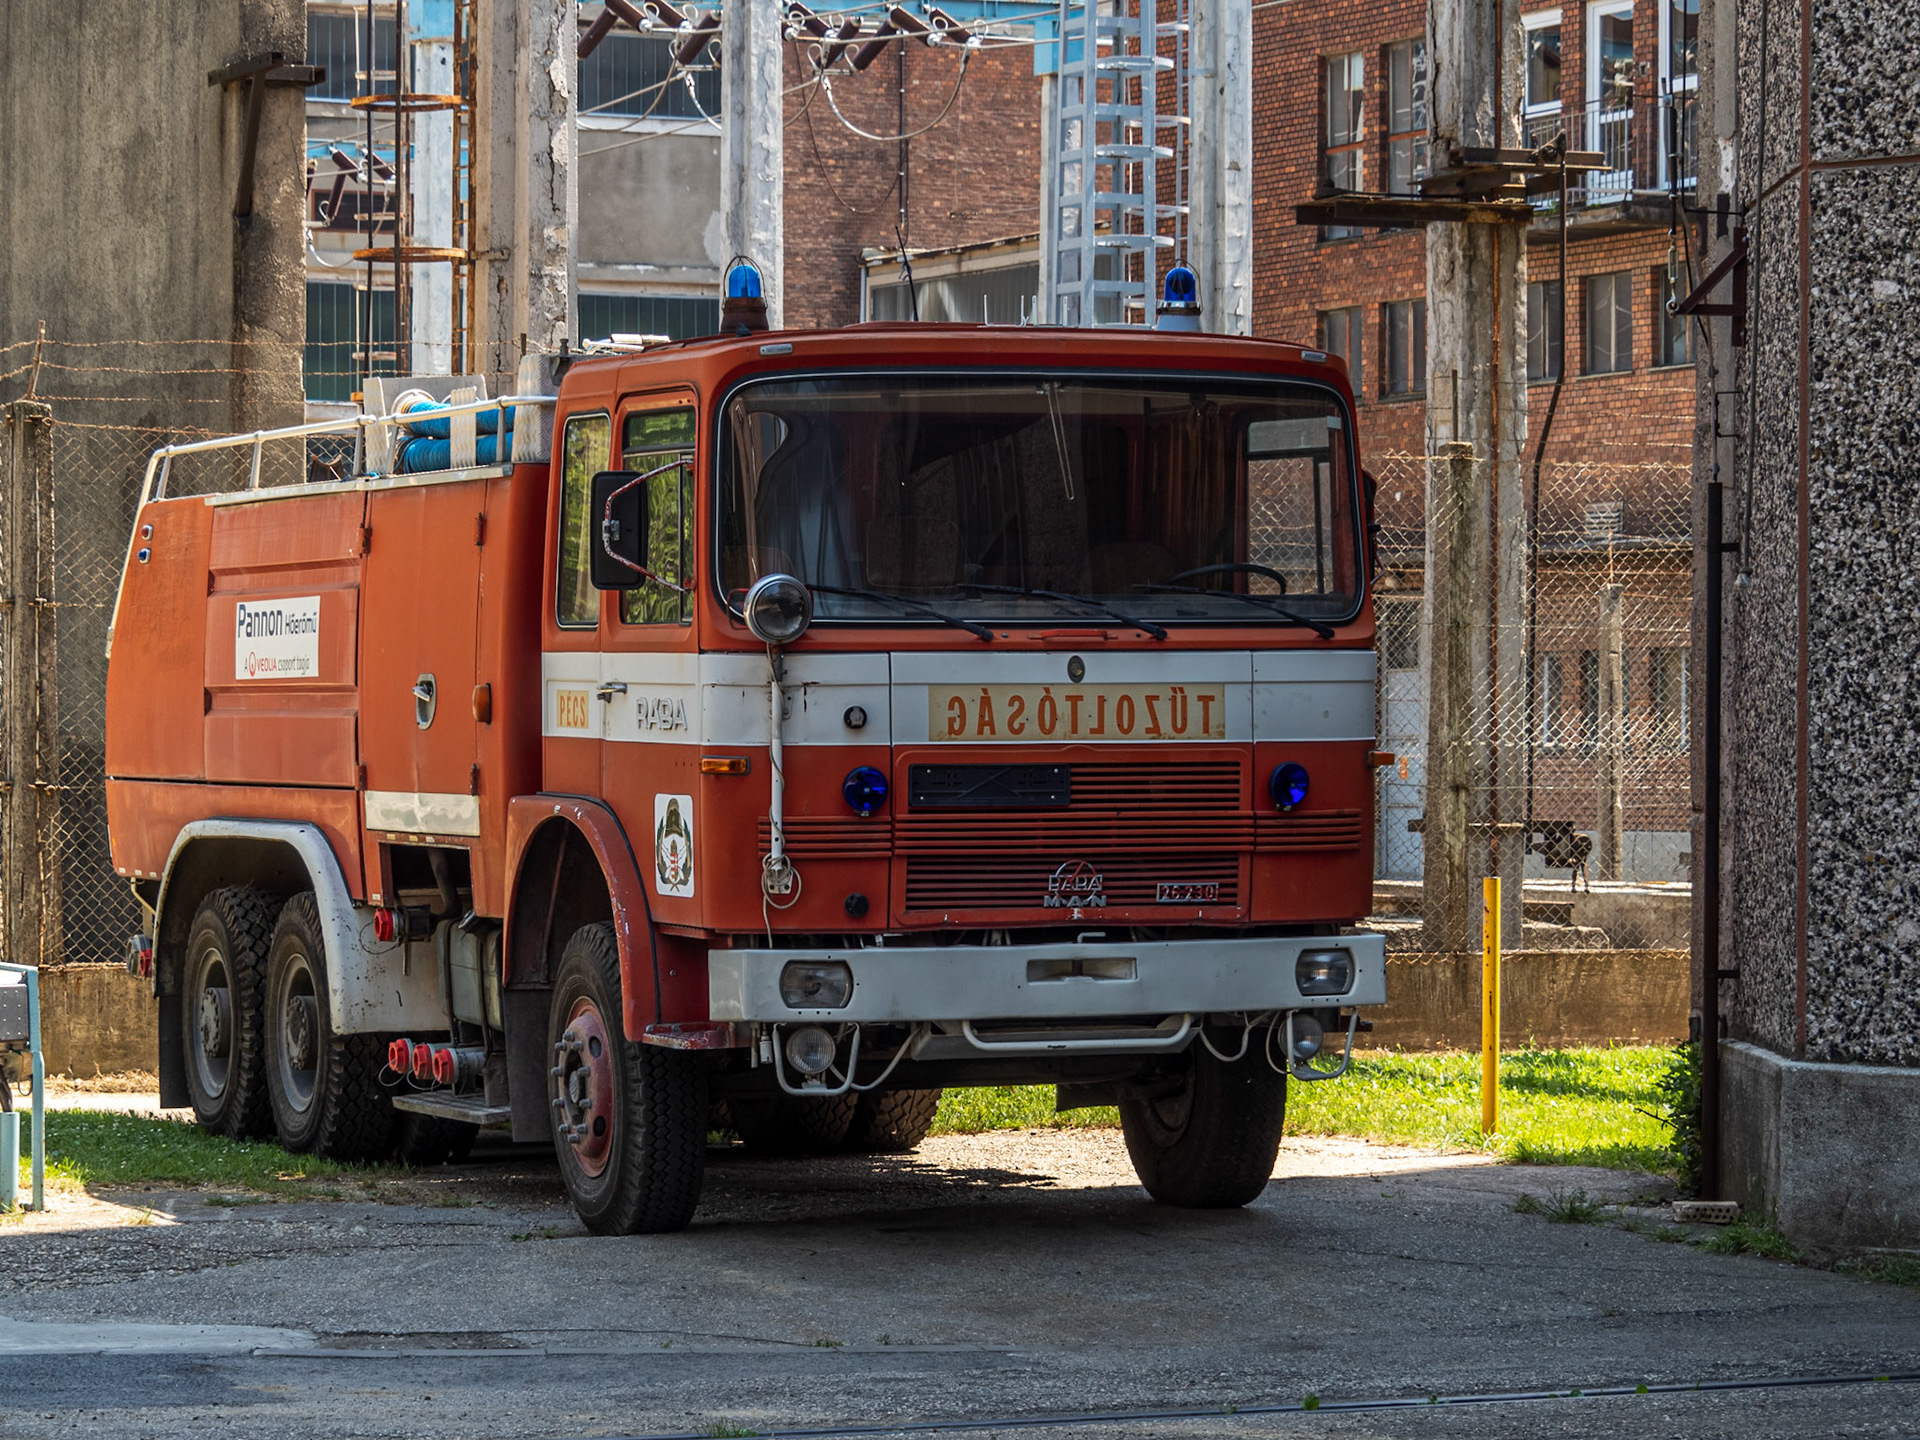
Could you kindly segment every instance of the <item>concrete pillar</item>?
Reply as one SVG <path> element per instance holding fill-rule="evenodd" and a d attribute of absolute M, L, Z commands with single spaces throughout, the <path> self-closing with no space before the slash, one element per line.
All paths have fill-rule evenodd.
<path fill-rule="evenodd" d="M 1624 855 L 1622 779 L 1626 734 L 1626 705 L 1622 616 L 1624 587 L 1616 583 L 1601 586 L 1598 622 L 1598 730 L 1595 755 L 1597 837 L 1593 859 L 1596 878 L 1609 881 L 1623 879 Z"/>
<path fill-rule="evenodd" d="M 1920 174 L 1910 106 L 1888 111 L 1884 77 L 1920 66 L 1920 0 L 1887 0 L 1852 13 L 1781 0 L 1741 0 L 1737 25 L 1723 23 L 1730 0 L 1710 0 L 1701 28 L 1712 39 L 1709 113 L 1732 164 L 1729 236 L 1709 220 L 1710 265 L 1745 231 L 1748 343 L 1734 349 L 1726 321 L 1715 319 L 1711 354 L 1724 369 L 1713 386 L 1701 386 L 1701 422 L 1738 437 L 1719 453 L 1730 542 L 1724 621 L 1723 952 L 1728 1030 L 1750 1050 L 1727 1045 L 1721 1156 L 1726 1196 L 1779 1220 L 1796 1242 L 1836 1248 L 1920 1245 L 1913 1142 L 1920 1125 L 1920 1001 L 1914 958 L 1920 947 L 1920 809 L 1911 777 L 1920 704 L 1920 609 L 1908 598 L 1920 566 L 1920 488 L 1913 484 L 1920 415 L 1920 276 L 1915 275 L 1912 209 Z M 1731 87 L 1740 126 L 1722 133 L 1724 87 Z"/>
<path fill-rule="evenodd" d="M 1202 328 L 1209 332 L 1239 335 L 1252 334 L 1252 146 L 1251 11 L 1245 0 L 1193 0 L 1191 30 L 1189 192 L 1191 208 L 1188 255 L 1199 282 Z"/>
<path fill-rule="evenodd" d="M 1449 532 L 1449 505 L 1471 504 L 1474 523 L 1458 535 L 1474 547 L 1470 581 L 1437 602 L 1431 577 L 1425 607 L 1436 658 L 1442 628 L 1471 626 L 1471 701 L 1465 707 L 1434 707 L 1451 729 L 1432 733 L 1434 756 L 1465 745 L 1470 791 L 1463 837 L 1446 828 L 1460 819 L 1457 803 L 1430 804 L 1424 831 L 1428 875 L 1451 872 L 1463 845 L 1472 884 L 1425 894 L 1428 923 L 1443 937 L 1468 934 L 1480 907 L 1478 878 L 1493 873 L 1503 878 L 1503 934 L 1520 937 L 1525 837 L 1525 616 L 1526 534 L 1519 463 L 1525 439 L 1525 224 L 1432 224 L 1426 233 L 1430 396 L 1425 430 L 1429 455 L 1452 457 L 1428 468 L 1429 577 L 1435 576 L 1434 536 Z M 1523 43 L 1519 0 L 1433 0 L 1429 16 L 1434 164 L 1444 164 L 1451 145 L 1519 147 Z M 1477 471 L 1470 498 L 1459 493 L 1457 444 L 1469 447 Z M 1457 681 L 1429 670 L 1430 696 Z"/>
<path fill-rule="evenodd" d="M 476 319 L 476 370 L 487 374 L 492 393 L 505 393 L 514 378 L 521 352 L 556 352 L 572 330 L 577 203 L 577 21 L 574 0 L 501 0 L 478 6 L 474 197 L 478 249 L 484 254 Z"/>
<path fill-rule="evenodd" d="M 778 329 L 783 323 L 783 279 L 784 131 L 782 18 L 780 0 L 724 0 L 722 12 L 722 133 L 721 162 L 723 235 L 729 258 L 737 253 L 748 257 L 761 269 L 769 326 Z"/>
<path fill-rule="evenodd" d="M 449 112 L 426 112 L 413 117 L 414 155 L 412 170 L 414 244 L 430 247 L 450 247 L 453 242 L 453 115 Z M 416 266 L 412 274 L 411 366 L 417 374 L 447 374 L 451 370 L 453 274 L 451 264 L 437 262 Z M 452 0 L 410 0 L 408 11 L 414 90 L 428 94 L 453 94 Z"/>
<path fill-rule="evenodd" d="M 0 605 L 0 678 L 5 708 L 0 727 L 5 739 L 3 770 L 4 831 L 0 833 L 0 960 L 31 965 L 54 962 L 60 956 L 58 887 L 60 870 L 57 848 L 58 771 L 56 631 L 48 605 L 53 595 L 53 521 L 52 410 L 43 403 L 23 401 L 7 406 L 5 418 L 5 491 L 0 496 L 0 554 L 5 558 L 4 605 Z"/>

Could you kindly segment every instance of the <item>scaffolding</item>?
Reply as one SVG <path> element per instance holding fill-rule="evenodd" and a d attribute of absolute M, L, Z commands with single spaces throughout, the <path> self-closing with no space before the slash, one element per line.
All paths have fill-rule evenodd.
<path fill-rule="evenodd" d="M 1188 226 L 1188 159 L 1191 139 L 1189 62 L 1192 0 L 1061 0 L 1058 24 L 1058 74 L 1052 123 L 1056 145 L 1055 255 L 1052 290 L 1055 322 L 1067 325 L 1151 325 L 1160 280 L 1184 255 Z"/>

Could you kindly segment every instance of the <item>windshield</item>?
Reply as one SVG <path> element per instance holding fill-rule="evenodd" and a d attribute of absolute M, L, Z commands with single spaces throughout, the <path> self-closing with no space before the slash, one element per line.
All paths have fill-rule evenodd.
<path fill-rule="evenodd" d="M 1063 620 L 1293 624 L 1347 618 L 1359 601 L 1356 499 L 1341 406 L 1330 392 L 1305 384 L 1269 380 L 1073 378 L 1039 375 L 789 377 L 744 385 L 724 406 L 720 439 L 720 583 L 731 605 L 762 575 L 785 571 L 816 587 L 816 619 L 936 624 L 883 597 L 908 596 L 949 616 L 1016 624 Z"/>

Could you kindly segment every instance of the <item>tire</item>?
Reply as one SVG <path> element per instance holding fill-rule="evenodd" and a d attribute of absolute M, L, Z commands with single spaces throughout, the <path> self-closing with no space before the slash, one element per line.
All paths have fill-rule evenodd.
<path fill-rule="evenodd" d="M 844 1146 L 847 1151 L 857 1153 L 903 1153 L 913 1150 L 927 1136 L 943 1092 L 937 1089 L 907 1089 L 861 1095 L 858 1099 Z"/>
<path fill-rule="evenodd" d="M 836 1097 L 804 1098 L 783 1094 L 765 1097 L 733 1097 L 730 1101 L 734 1129 L 747 1149 L 756 1154 L 781 1157 L 828 1154 L 840 1149 L 850 1133 L 858 1097 L 851 1093 Z"/>
<path fill-rule="evenodd" d="M 1127 1150 L 1139 1180 L 1155 1201 L 1184 1208 L 1229 1208 L 1247 1205 L 1261 1193 L 1271 1176 L 1284 1126 L 1287 1081 L 1257 1051 L 1232 1064 L 1220 1062 L 1202 1045 L 1193 1045 L 1185 1083 L 1172 1093 L 1154 1098 L 1122 1099 L 1119 1107 Z"/>
<path fill-rule="evenodd" d="M 382 1160 L 393 1150 L 396 1114 L 377 1081 L 385 1062 L 383 1037 L 374 1034 L 334 1035 L 327 1002 L 327 960 L 316 903 L 310 891 L 287 901 L 274 928 L 268 959 L 264 1010 L 268 1085 L 275 1128 L 285 1149 L 342 1161 Z"/>
<path fill-rule="evenodd" d="M 178 999 L 182 1054 L 195 1121 L 206 1131 L 237 1139 L 261 1138 L 273 1133 L 273 1114 L 267 1086 L 263 1007 L 268 956 L 281 899 L 255 887 L 235 886 L 212 891 L 201 902 L 191 922 Z"/>
<path fill-rule="evenodd" d="M 549 1092 L 552 1133 L 563 1182 L 582 1222 L 596 1234 L 659 1233 L 683 1229 L 693 1217 L 703 1182 L 709 1102 L 706 1068 L 697 1054 L 629 1042 L 623 1037 L 619 956 L 612 925 L 601 923 L 577 929 L 565 947 L 556 973 L 548 1024 Z"/>
<path fill-rule="evenodd" d="M 406 1111 L 395 1111 L 393 1158 L 402 1165 L 414 1168 L 426 1168 L 465 1161 L 471 1152 L 480 1127 L 472 1124 Z"/>

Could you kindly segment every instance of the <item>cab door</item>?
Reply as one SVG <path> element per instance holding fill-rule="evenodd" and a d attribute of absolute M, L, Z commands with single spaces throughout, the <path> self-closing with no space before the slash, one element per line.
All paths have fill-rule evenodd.
<path fill-rule="evenodd" d="M 703 732 L 698 655 L 692 625 L 694 575 L 698 569 L 694 544 L 698 411 L 692 392 L 676 389 L 627 397 L 616 412 L 616 467 L 643 475 L 645 575 L 631 588 L 606 594 L 600 680 L 601 789 L 633 842 L 656 921 L 697 926 L 715 881 L 707 872 L 711 846 L 703 839 L 710 809 L 700 768 Z"/>
<path fill-rule="evenodd" d="M 360 726 L 368 832 L 472 839 L 480 834 L 474 698 L 480 565 L 489 488 L 483 478 L 442 481 L 393 481 L 367 495 L 367 548 L 363 584 L 364 619 L 360 634 Z"/>

